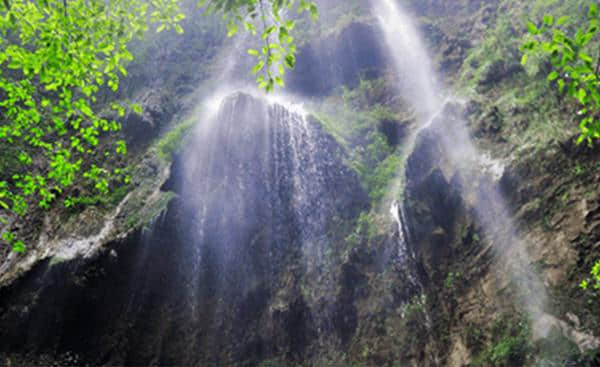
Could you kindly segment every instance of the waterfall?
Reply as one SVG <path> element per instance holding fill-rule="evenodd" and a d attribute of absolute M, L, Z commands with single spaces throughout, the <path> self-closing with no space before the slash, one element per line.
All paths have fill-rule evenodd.
<path fill-rule="evenodd" d="M 413 24 L 409 16 L 396 5 L 393 0 L 375 0 L 375 13 L 384 34 L 386 43 L 399 76 L 399 87 L 401 92 L 416 112 L 420 120 L 429 120 L 440 108 L 441 103 L 439 89 L 431 63 L 431 58 L 419 37 L 419 32 Z"/>
<path fill-rule="evenodd" d="M 445 160 L 463 177 L 462 195 L 474 208 L 478 221 L 484 230 L 486 236 L 492 244 L 497 256 L 509 268 L 506 273 L 517 286 L 522 301 L 533 322 L 535 332 L 540 335 L 546 335 L 548 327 L 544 314 L 546 306 L 546 291 L 542 281 L 532 267 L 530 257 L 523 242 L 519 237 L 509 211 L 496 185 L 500 163 L 491 160 L 477 150 L 470 138 L 465 121 L 455 107 L 458 103 L 449 98 L 446 102 L 440 95 L 441 88 L 438 83 L 430 58 L 416 28 L 412 23 L 411 18 L 394 0 L 375 0 L 374 10 L 399 76 L 399 89 L 405 99 L 417 113 L 418 129 L 407 144 L 411 150 L 417 140 L 427 129 L 437 135 L 435 143 L 442 146 L 446 155 Z M 398 204 L 394 203 L 392 207 L 392 215 L 403 233 Z"/>

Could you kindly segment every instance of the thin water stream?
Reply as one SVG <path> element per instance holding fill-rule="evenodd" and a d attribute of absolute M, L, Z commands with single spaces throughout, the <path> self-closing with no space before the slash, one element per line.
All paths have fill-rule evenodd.
<path fill-rule="evenodd" d="M 417 129 L 409 139 L 408 149 L 412 149 L 420 134 L 424 131 L 430 129 L 436 130 L 441 145 L 447 155 L 446 159 L 456 172 L 462 176 L 464 182 L 462 196 L 466 198 L 472 198 L 470 204 L 474 206 L 480 224 L 493 246 L 496 255 L 512 269 L 508 274 L 516 285 L 526 308 L 539 334 L 545 335 L 548 325 L 536 324 L 537 320 L 545 320 L 542 316 L 546 307 L 546 292 L 542 281 L 532 267 L 530 259 L 510 217 L 510 213 L 495 185 L 499 163 L 480 153 L 471 140 L 463 118 L 454 114 L 449 115 L 446 105 L 457 104 L 450 98 L 445 99 L 429 55 L 413 22 L 412 17 L 393 0 L 375 0 L 374 10 L 399 76 L 399 89 L 406 100 L 417 113 Z M 393 203 L 392 210 L 394 217 L 401 227 L 398 204 Z"/>

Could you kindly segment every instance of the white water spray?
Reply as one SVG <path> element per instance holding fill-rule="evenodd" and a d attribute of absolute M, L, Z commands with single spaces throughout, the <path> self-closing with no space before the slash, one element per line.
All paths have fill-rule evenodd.
<path fill-rule="evenodd" d="M 408 15 L 400 10 L 395 4 L 393 0 L 377 0 L 375 7 L 375 13 L 384 33 L 385 39 L 399 75 L 401 92 L 417 113 L 420 120 L 428 120 L 438 111 L 442 102 L 439 95 L 440 89 L 436 80 L 431 63 L 431 58 L 420 39 L 419 33 Z"/>
<path fill-rule="evenodd" d="M 473 205 L 478 219 L 501 262 L 507 264 L 508 268 L 506 273 L 517 286 L 517 290 L 534 325 L 534 333 L 544 336 L 549 328 L 545 321 L 546 291 L 542 281 L 532 268 L 530 258 L 516 231 L 513 221 L 501 195 L 494 184 L 502 170 L 501 164 L 478 152 L 470 139 L 469 133 L 460 114 L 448 115 L 447 104 L 442 97 L 429 56 L 411 19 L 393 0 L 374 0 L 375 4 L 374 9 L 399 74 L 400 92 L 417 113 L 418 129 L 407 144 L 412 149 L 419 132 L 428 129 L 434 129 L 439 137 L 439 143 L 448 154 L 444 159 L 464 178 L 463 197 Z M 394 202 L 391 211 L 402 235 L 403 231 L 398 204 Z"/>

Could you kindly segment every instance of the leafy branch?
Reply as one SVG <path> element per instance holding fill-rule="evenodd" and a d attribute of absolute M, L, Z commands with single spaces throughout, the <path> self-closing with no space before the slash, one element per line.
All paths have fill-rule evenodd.
<path fill-rule="evenodd" d="M 591 4 L 587 13 L 587 19 L 584 25 L 577 28 L 572 27 L 573 19 L 569 16 L 562 16 L 557 19 L 552 15 L 545 15 L 542 24 L 538 26 L 532 22 L 527 23 L 530 37 L 522 46 L 523 55 L 522 64 L 526 64 L 531 56 L 545 55 L 550 57 L 552 69 L 547 76 L 547 80 L 555 84 L 561 94 L 565 94 L 578 102 L 579 106 L 577 113 L 580 119 L 579 127 L 581 132 L 578 143 L 586 141 L 591 145 L 593 141 L 600 138 L 600 48 L 596 43 L 598 58 L 595 64 L 592 55 L 593 41 L 597 39 L 600 27 L 600 16 L 597 4 Z"/>
<path fill-rule="evenodd" d="M 292 19 L 285 19 L 284 13 L 295 9 L 299 15 L 307 11 L 315 21 L 318 17 L 317 5 L 313 2 L 306 0 L 233 0 L 228 1 L 200 0 L 199 5 L 204 7 L 208 13 L 223 11 L 227 22 L 228 37 L 237 34 L 241 25 L 253 36 L 257 36 L 257 23 L 263 28 L 259 38 L 264 41 L 264 46 L 258 50 L 250 48 L 247 53 L 256 58 L 256 63 L 251 72 L 257 76 L 256 81 L 260 89 L 264 89 L 268 92 L 273 90 L 276 85 L 284 87 L 283 77 L 287 69 L 295 68 L 297 48 L 292 35 L 297 22 Z"/>

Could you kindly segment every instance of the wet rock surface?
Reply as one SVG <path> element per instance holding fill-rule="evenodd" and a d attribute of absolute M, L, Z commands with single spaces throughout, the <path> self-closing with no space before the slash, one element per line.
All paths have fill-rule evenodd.
<path fill-rule="evenodd" d="M 292 71 L 288 79 L 289 89 L 294 92 L 313 97 L 330 95 L 334 89 L 343 85 L 349 88 L 354 88 L 359 82 L 361 78 L 371 79 L 382 75 L 387 62 L 385 50 L 382 48 L 380 31 L 372 25 L 366 23 L 354 22 L 341 30 L 317 42 L 309 44 L 299 49 L 297 65 L 296 69 Z"/>
<path fill-rule="evenodd" d="M 35 356 L 46 354 L 54 356 L 71 352 L 93 365 L 254 365 L 270 356 L 284 356 L 289 360 L 303 360 L 309 356 L 319 328 L 328 322 L 328 316 L 314 309 L 315 304 L 303 298 L 298 286 L 306 272 L 303 253 L 308 245 L 320 250 L 336 237 L 327 237 L 332 216 L 349 221 L 368 203 L 355 175 L 340 162 L 337 144 L 317 126 L 277 105 L 269 106 L 251 96 L 237 95 L 226 100 L 216 126 L 205 138 L 215 142 L 207 151 L 191 145 L 180 159 L 198 159 L 196 169 L 183 172 L 175 162 L 171 179 L 179 195 L 149 229 L 135 231 L 125 238 L 109 245 L 105 251 L 92 259 L 40 264 L 18 281 L 2 289 L 0 337 L 3 351 Z M 352 324 L 344 321 L 351 303 L 354 278 L 348 274 L 340 279 L 342 289 L 337 302 L 323 307 L 334 307 L 333 325 L 343 343 L 354 333 Z M 303 151 L 292 151 L 296 144 L 290 141 L 297 133 L 314 134 L 313 146 Z M 228 116 L 246 116 L 242 120 Z M 288 295 L 275 297 L 279 291 Z M 231 163 L 224 166 L 222 158 Z"/>

